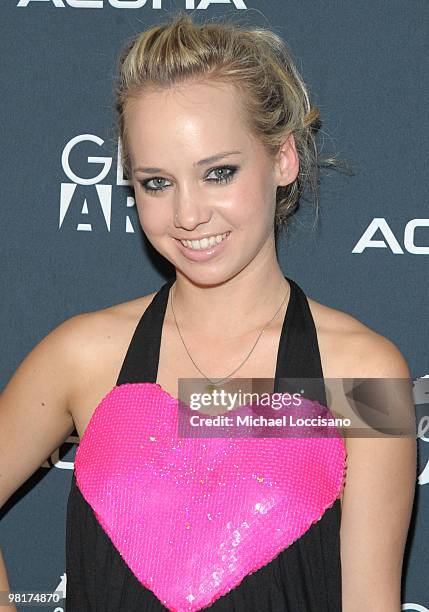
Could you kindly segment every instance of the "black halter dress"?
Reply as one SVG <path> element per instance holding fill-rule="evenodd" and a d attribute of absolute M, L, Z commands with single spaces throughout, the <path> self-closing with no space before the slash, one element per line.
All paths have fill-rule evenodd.
<path fill-rule="evenodd" d="M 299 537 L 265 565 L 245 576 L 239 584 L 218 598 L 206 608 L 218 612 L 340 612 L 342 604 L 340 549 L 340 528 L 341 506 L 339 496 L 329 505 L 320 518 Z M 100 523 L 93 509 L 82 494 L 74 472 L 68 497 L 66 527 L 66 611 L 71 612 L 159 612 L 173 608 L 166 608 L 151 589 L 143 585 L 130 568 Z M 315 326 L 305 294 L 295 281 L 286 277 L 290 285 L 291 293 L 281 332 L 278 348 L 274 389 L 281 389 L 281 378 L 312 378 L 321 380 L 319 385 L 315 382 L 315 398 L 326 407 L 325 387 Z M 156 383 L 162 330 L 170 289 L 176 279 L 172 278 L 161 287 L 139 321 L 126 354 L 116 385 L 144 382 Z M 104 408 L 101 402 L 94 411 L 94 415 Z M 93 415 L 88 426 L 94 421 Z"/>

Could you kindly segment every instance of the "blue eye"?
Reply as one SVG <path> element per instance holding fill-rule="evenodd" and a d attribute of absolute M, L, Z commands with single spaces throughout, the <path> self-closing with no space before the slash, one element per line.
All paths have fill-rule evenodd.
<path fill-rule="evenodd" d="M 236 171 L 237 171 L 237 167 L 235 166 L 221 166 L 211 170 L 210 173 L 215 172 L 221 171 L 224 173 L 225 169 L 229 171 L 229 174 L 217 174 L 217 178 L 211 180 L 213 180 L 217 183 L 225 182 L 229 182 L 233 177 Z"/>
<path fill-rule="evenodd" d="M 167 180 L 160 177 L 154 177 L 146 180 L 141 183 L 142 186 L 146 192 L 155 193 L 159 192 L 164 190 L 160 188 L 149 187 L 149 183 L 153 181 L 157 182 Z"/>
<path fill-rule="evenodd" d="M 209 175 L 214 172 L 218 175 L 213 179 L 208 179 L 207 178 L 208 182 L 223 183 L 227 183 L 232 179 L 236 172 L 238 168 L 237 166 L 226 166 L 220 166 L 213 168 L 209 171 Z M 144 180 L 141 184 L 144 190 L 149 193 L 156 194 L 164 191 L 162 183 L 165 179 L 161 177 L 154 177 Z M 159 187 L 153 187 L 148 185 L 153 181 Z M 227 171 L 228 173 L 224 172 Z"/>

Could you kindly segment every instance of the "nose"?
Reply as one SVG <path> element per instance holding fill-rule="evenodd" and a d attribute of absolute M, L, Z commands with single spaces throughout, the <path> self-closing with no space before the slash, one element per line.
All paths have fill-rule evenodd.
<path fill-rule="evenodd" d="M 209 221 L 211 217 L 211 211 L 209 207 L 205 205 L 201 195 L 197 189 L 191 193 L 189 189 L 188 192 L 177 195 L 174 210 L 174 223 L 175 227 L 180 227 L 187 230 L 194 230 L 196 227 Z"/>

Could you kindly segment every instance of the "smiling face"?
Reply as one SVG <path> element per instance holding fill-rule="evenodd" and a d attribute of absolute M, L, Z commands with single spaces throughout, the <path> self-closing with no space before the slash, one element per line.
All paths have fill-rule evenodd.
<path fill-rule="evenodd" d="M 290 183 L 295 177 L 284 183 L 284 173 L 293 170 L 291 162 L 296 157 L 294 146 L 288 147 L 281 166 L 275 165 L 259 141 L 252 137 L 244 123 L 238 95 L 234 86 L 194 82 L 161 91 L 149 91 L 127 102 L 125 117 L 134 188 L 139 218 L 144 232 L 153 246 L 181 272 L 195 282 L 203 284 L 215 284 L 224 282 L 249 266 L 257 266 L 274 254 L 274 220 L 277 185 Z M 180 240 L 193 240 L 218 236 L 208 241 L 183 246 Z"/>

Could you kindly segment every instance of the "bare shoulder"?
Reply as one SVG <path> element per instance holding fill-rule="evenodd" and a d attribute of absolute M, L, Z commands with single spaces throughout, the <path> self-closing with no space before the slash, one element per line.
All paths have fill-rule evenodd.
<path fill-rule="evenodd" d="M 394 396 L 395 401 L 392 408 L 391 397 L 387 396 L 389 409 L 398 410 L 401 424 L 410 432 L 403 436 L 390 436 L 374 430 L 373 435 L 348 435 L 344 440 L 347 452 L 347 472 L 341 498 L 341 558 L 343 582 L 343 602 L 352 608 L 358 600 L 364 609 L 375 609 L 383 591 L 383 600 L 389 609 L 399 609 L 402 561 L 412 511 L 417 470 L 417 454 L 416 437 L 413 432 L 415 420 L 412 393 Z M 349 314 L 329 307 L 308 298 L 316 328 L 325 378 L 354 378 L 411 379 L 409 368 L 403 355 L 394 342 Z"/>
<path fill-rule="evenodd" d="M 393 341 L 362 322 L 350 314 L 320 303 L 308 297 L 309 306 L 315 323 L 324 374 L 325 378 L 351 378 L 355 377 L 370 378 L 395 378 L 410 377 L 408 366 L 404 357 L 399 349 Z"/>
<path fill-rule="evenodd" d="M 96 406 L 101 400 L 116 384 L 119 373 L 129 345 L 139 320 L 151 302 L 156 292 L 132 300 L 119 303 L 99 310 L 86 312 L 74 316 L 64 322 L 60 327 L 65 338 L 64 342 L 73 354 L 69 358 L 75 364 L 72 375 L 74 380 L 69 383 L 71 389 L 69 396 L 69 410 L 79 435 L 82 435 Z"/>
<path fill-rule="evenodd" d="M 100 400 L 115 384 L 117 375 L 129 341 L 142 314 L 154 295 L 150 295 L 97 311 L 74 315 L 58 325 L 40 340 L 21 362 L 0 395 L 0 507 L 12 494 L 70 434 L 76 428 L 80 437 L 94 409 Z"/>
<path fill-rule="evenodd" d="M 408 387 L 411 391 L 411 375 L 406 360 L 394 342 L 363 323 L 348 313 L 326 306 L 308 298 L 318 337 L 324 378 L 356 378 L 409 379 Z M 380 437 L 351 437 L 344 438 L 348 454 L 347 487 L 349 500 L 364 499 L 366 494 L 370 495 L 375 479 L 371 480 L 365 467 L 371 462 L 371 474 L 375 474 L 374 465 L 378 466 L 378 487 L 382 491 L 386 474 L 395 461 L 401 465 L 404 490 L 411 491 L 415 477 L 416 439 L 412 436 L 384 439 Z M 412 431 L 414 424 L 414 407 L 412 401 L 412 393 L 403 395 L 405 402 L 398 407 L 403 413 L 397 417 Z M 410 511 L 412 496 L 410 492 L 404 503 L 406 515 Z M 391 504 L 391 499 L 386 492 L 385 500 L 381 498 L 380 503 Z M 403 528 L 407 523 L 406 516 L 403 521 Z"/>
<path fill-rule="evenodd" d="M 68 319 L 61 325 L 64 334 L 68 337 L 71 346 L 75 346 L 78 351 L 79 360 L 85 367 L 90 365 L 94 360 L 103 362 L 103 366 L 117 353 L 129 342 L 139 320 L 154 297 L 155 292 L 136 299 L 120 303 L 98 310 L 81 313 Z"/>

